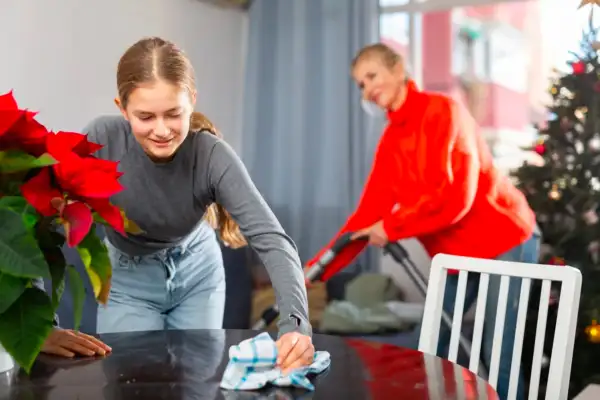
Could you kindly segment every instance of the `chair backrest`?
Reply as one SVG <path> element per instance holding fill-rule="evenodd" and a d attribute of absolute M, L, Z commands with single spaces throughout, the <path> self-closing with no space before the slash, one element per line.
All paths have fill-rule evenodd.
<path fill-rule="evenodd" d="M 479 273 L 480 277 L 469 369 L 477 374 L 479 365 L 486 303 L 490 275 L 500 275 L 499 299 L 507 299 L 510 278 L 522 278 L 515 333 L 508 398 L 515 398 L 517 388 L 530 287 L 532 279 L 542 280 L 542 285 L 535 339 L 529 395 L 529 399 L 537 399 L 542 362 L 545 331 L 546 327 L 551 286 L 552 282 L 561 282 L 561 288 L 556 327 L 552 349 L 546 399 L 567 399 L 581 288 L 581 274 L 578 269 L 567 266 L 558 266 L 473 258 L 441 254 L 437 254 L 432 260 L 419 344 L 419 350 L 436 355 L 443 309 L 444 295 L 448 270 L 459 270 L 459 275 L 448 357 L 450 361 L 457 362 L 458 350 L 468 273 Z M 497 305 L 492 352 L 489 370 L 488 382 L 495 388 L 497 383 L 503 329 L 507 305 L 506 301 L 499 300 Z"/>

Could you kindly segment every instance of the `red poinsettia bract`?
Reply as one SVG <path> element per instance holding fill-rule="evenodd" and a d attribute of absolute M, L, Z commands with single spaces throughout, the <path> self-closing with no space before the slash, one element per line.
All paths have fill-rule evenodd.
<path fill-rule="evenodd" d="M 46 146 L 49 154 L 56 159 L 57 163 L 49 167 L 42 168 L 40 172 L 21 187 L 22 194 L 42 215 L 50 216 L 59 213 L 62 220 L 69 245 L 76 246 L 87 234 L 93 223 L 92 209 L 119 233 L 124 234 L 124 220 L 119 208 L 111 204 L 109 198 L 123 189 L 117 179 L 123 174 L 117 171 L 117 162 L 98 159 L 89 155 L 101 146 L 87 141 L 87 137 L 81 134 L 68 132 L 59 132 L 48 136 Z"/>
<path fill-rule="evenodd" d="M 39 172 L 21 186 L 21 192 L 24 198 L 41 214 L 49 217 L 58 215 L 64 227 L 68 245 L 77 246 L 89 232 L 93 223 L 92 209 L 118 232 L 125 235 L 123 216 L 119 208 L 110 203 L 110 197 L 123 189 L 117 179 L 122 175 L 117 169 L 118 163 L 95 158 L 90 155 L 103 146 L 88 141 L 86 135 L 72 132 L 59 132 L 55 134 L 50 132 L 35 120 L 35 113 L 19 109 L 11 92 L 0 96 L 0 151 L 11 150 L 19 150 L 37 157 L 47 153 L 57 161 L 54 165 L 41 168 Z"/>
<path fill-rule="evenodd" d="M 11 92 L 0 96 L 0 151 L 11 150 L 22 150 L 34 156 L 38 157 L 46 152 L 46 137 L 50 134 L 44 126 L 35 120 L 36 113 L 25 110 L 20 110 Z"/>

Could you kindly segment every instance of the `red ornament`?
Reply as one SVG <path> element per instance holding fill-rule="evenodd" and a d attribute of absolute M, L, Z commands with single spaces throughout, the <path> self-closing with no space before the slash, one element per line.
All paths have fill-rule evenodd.
<path fill-rule="evenodd" d="M 543 144 L 537 144 L 534 149 L 537 154 L 541 155 L 545 154 L 546 150 L 546 146 Z"/>
<path fill-rule="evenodd" d="M 552 265 L 562 266 L 566 265 L 566 264 L 565 260 L 562 257 L 554 256 L 550 259 L 549 264 Z"/>
<path fill-rule="evenodd" d="M 577 75 L 583 74 L 586 70 L 586 65 L 583 61 L 573 62 L 572 65 L 573 73 Z"/>

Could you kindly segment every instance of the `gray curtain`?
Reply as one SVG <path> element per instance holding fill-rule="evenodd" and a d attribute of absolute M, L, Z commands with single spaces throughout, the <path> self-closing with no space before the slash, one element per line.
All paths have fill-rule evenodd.
<path fill-rule="evenodd" d="M 382 121 L 372 119 L 361 109 L 359 92 L 350 77 L 350 62 L 359 48 L 379 40 L 379 13 L 378 0 L 254 0 L 249 12 L 250 19 L 244 111 L 243 148 L 242 155 L 255 182 L 286 230 L 298 246 L 304 262 L 327 243 L 354 210 L 370 167 L 374 149 L 382 128 Z M 378 253 L 369 248 L 351 268 L 370 271 L 378 269 Z"/>

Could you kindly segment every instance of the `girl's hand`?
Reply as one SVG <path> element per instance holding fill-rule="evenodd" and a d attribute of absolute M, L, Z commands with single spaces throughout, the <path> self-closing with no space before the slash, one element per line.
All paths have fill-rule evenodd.
<path fill-rule="evenodd" d="M 99 355 L 103 356 L 111 351 L 111 348 L 98 339 L 94 337 L 77 331 L 55 328 L 44 342 L 41 351 L 45 353 L 71 358 L 76 355 L 91 356 Z"/>
<path fill-rule="evenodd" d="M 315 350 L 310 336 L 304 335 L 297 332 L 290 332 L 281 336 L 281 337 L 276 343 L 278 352 L 277 367 L 281 368 L 283 374 L 287 374 L 293 370 L 299 368 L 312 364 Z"/>

